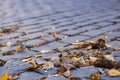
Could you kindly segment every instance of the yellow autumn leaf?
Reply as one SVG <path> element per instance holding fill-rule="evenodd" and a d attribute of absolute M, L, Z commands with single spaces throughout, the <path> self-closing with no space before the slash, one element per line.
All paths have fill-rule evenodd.
<path fill-rule="evenodd" d="M 79 61 L 81 59 L 76 57 L 75 57 L 71 58 L 75 61 Z"/>
<path fill-rule="evenodd" d="M 72 45 L 77 46 L 78 46 L 78 47 L 83 45 L 85 43 L 81 42 L 74 42 L 76 43 L 72 43 Z"/>
<path fill-rule="evenodd" d="M 112 69 L 108 71 L 108 75 L 111 76 L 120 76 L 120 71 L 115 69 Z"/>
<path fill-rule="evenodd" d="M 6 74 L 0 77 L 0 80 L 8 80 L 10 78 L 10 74 L 8 73 L 6 73 Z"/>

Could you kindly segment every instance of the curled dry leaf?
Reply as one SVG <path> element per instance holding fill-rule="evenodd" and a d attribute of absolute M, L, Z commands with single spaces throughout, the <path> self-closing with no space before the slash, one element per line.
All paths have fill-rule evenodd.
<path fill-rule="evenodd" d="M 85 64 L 86 64 L 85 59 L 82 57 L 80 57 L 80 63 Z"/>
<path fill-rule="evenodd" d="M 38 64 L 35 66 L 31 66 L 27 68 L 26 67 L 26 71 L 38 71 L 36 70 L 41 69 L 43 64 Z"/>
<path fill-rule="evenodd" d="M 93 63 L 98 59 L 95 57 L 91 57 L 90 55 L 89 60 L 89 64 L 91 65 L 95 64 Z"/>
<path fill-rule="evenodd" d="M 70 71 L 69 68 L 68 70 L 64 72 L 64 76 L 69 78 L 73 77 L 73 76 Z"/>
<path fill-rule="evenodd" d="M 6 64 L 6 61 L 0 59 L 0 66 L 4 66 L 2 65 Z"/>
<path fill-rule="evenodd" d="M 9 33 L 13 31 L 9 28 L 2 28 L 1 33 Z"/>
<path fill-rule="evenodd" d="M 1 53 L 4 55 L 2 56 L 14 54 L 16 52 L 13 50 L 11 51 Z"/>
<path fill-rule="evenodd" d="M 34 58 L 33 58 L 28 62 L 31 64 L 35 67 L 37 67 L 37 64 Z"/>
<path fill-rule="evenodd" d="M 111 76 L 120 76 L 120 71 L 115 69 L 112 69 L 108 71 L 108 75 Z"/>
<path fill-rule="evenodd" d="M 80 42 L 72 43 L 72 45 L 77 46 L 81 48 L 95 49 L 106 49 L 107 48 L 105 39 L 101 38 L 99 39 L 98 40 L 94 42 L 94 41 Z"/>
<path fill-rule="evenodd" d="M 27 62 L 31 60 L 33 58 L 30 57 L 28 58 L 26 58 L 22 60 L 23 62 Z"/>
<path fill-rule="evenodd" d="M 18 29 L 18 26 L 16 24 L 11 26 L 11 30 L 14 31 Z"/>
<path fill-rule="evenodd" d="M 107 54 L 103 56 L 106 58 L 106 59 L 114 61 L 114 56 L 111 54 Z"/>
<path fill-rule="evenodd" d="M 18 29 L 17 25 L 14 25 L 8 28 L 6 28 L 2 27 L 0 33 L 4 33 L 2 34 L 6 33 L 10 33 L 13 32 Z"/>
<path fill-rule="evenodd" d="M 103 58 L 98 58 L 94 63 L 93 65 L 97 67 L 101 67 L 110 69 L 115 68 L 116 63 L 114 61 L 106 59 L 107 58 L 101 57 Z"/>
<path fill-rule="evenodd" d="M 61 39 L 62 38 L 57 37 L 57 32 L 50 32 L 49 34 L 53 36 L 55 39 L 55 41 L 60 41 Z"/>
<path fill-rule="evenodd" d="M 4 48 L 6 46 L 1 44 L 0 45 L 0 49 Z"/>
<path fill-rule="evenodd" d="M 95 73 L 91 75 L 92 80 L 102 80 L 99 73 Z"/>
<path fill-rule="evenodd" d="M 23 52 L 26 48 L 22 43 L 17 49 L 16 47 L 16 52 L 19 53 L 19 52 Z"/>
<path fill-rule="evenodd" d="M 46 62 L 43 64 L 43 68 L 41 69 L 49 70 L 53 68 L 54 68 L 54 63 L 52 62 Z"/>
<path fill-rule="evenodd" d="M 0 36 L 4 36 L 6 34 L 4 33 L 0 33 Z"/>
<path fill-rule="evenodd" d="M 119 51 L 120 49 L 120 48 L 115 48 L 115 51 Z"/>

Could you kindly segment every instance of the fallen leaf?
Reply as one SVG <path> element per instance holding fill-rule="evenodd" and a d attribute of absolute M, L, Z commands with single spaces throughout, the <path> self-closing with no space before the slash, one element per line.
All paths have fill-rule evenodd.
<path fill-rule="evenodd" d="M 106 59 L 114 61 L 114 56 L 111 54 L 107 54 L 103 56 L 106 58 Z"/>
<path fill-rule="evenodd" d="M 34 58 L 33 58 L 28 62 L 31 64 L 35 67 L 37 67 L 37 64 Z"/>
<path fill-rule="evenodd" d="M 0 59 L 0 66 L 4 66 L 2 65 L 6 64 L 6 61 Z"/>
<path fill-rule="evenodd" d="M 91 78 L 94 80 L 102 80 L 99 73 L 95 73 L 91 75 Z"/>
<path fill-rule="evenodd" d="M 0 45 L 0 49 L 4 48 L 6 46 L 1 44 Z"/>
<path fill-rule="evenodd" d="M 31 57 L 27 58 L 26 58 L 21 61 L 26 62 L 27 62 L 31 60 Z"/>
<path fill-rule="evenodd" d="M 93 65 L 94 63 L 97 59 L 96 57 L 91 57 L 90 55 L 89 60 L 90 65 Z"/>
<path fill-rule="evenodd" d="M 11 51 L 1 53 L 4 55 L 2 56 L 14 54 L 15 51 L 13 50 Z"/>
<path fill-rule="evenodd" d="M 46 62 L 43 64 L 43 68 L 41 69 L 49 70 L 53 68 L 54 68 L 54 63 L 52 62 Z"/>
<path fill-rule="evenodd" d="M 73 77 L 69 69 L 68 70 L 64 72 L 64 76 L 69 78 L 72 77 Z"/>
<path fill-rule="evenodd" d="M 108 75 L 111 76 L 120 76 L 120 71 L 115 69 L 112 69 L 108 71 Z"/>
<path fill-rule="evenodd" d="M 85 64 L 86 64 L 85 59 L 82 57 L 80 57 L 80 63 Z"/>
<path fill-rule="evenodd" d="M 16 31 L 14 30 L 18 29 L 17 25 L 12 25 L 11 28 L 12 31 Z"/>
<path fill-rule="evenodd" d="M 94 63 L 93 65 L 97 67 L 101 67 L 110 69 L 115 68 L 116 64 L 114 61 L 106 59 L 107 58 L 101 57 L 103 58 L 98 58 Z"/>
<path fill-rule="evenodd" d="M 0 76 L 0 80 L 7 80 L 11 77 L 9 73 L 7 73 L 1 77 Z"/>
<path fill-rule="evenodd" d="M 16 52 L 19 53 L 19 52 L 23 52 L 26 48 L 22 43 L 17 49 L 16 47 Z"/>
<path fill-rule="evenodd" d="M 77 46 L 81 48 L 94 49 L 106 49 L 107 48 L 106 44 L 106 40 L 102 38 L 99 39 L 95 41 L 90 41 L 82 42 L 78 42 L 72 43 L 72 45 Z"/>
<path fill-rule="evenodd" d="M 0 33 L 0 36 L 4 36 L 5 34 L 4 33 Z"/>
<path fill-rule="evenodd" d="M 75 61 L 79 61 L 80 59 L 81 58 L 75 57 L 71 58 Z"/>
<path fill-rule="evenodd" d="M 33 65 L 27 68 L 26 67 L 26 71 L 38 71 L 36 70 L 41 69 L 43 64 L 37 64 L 37 66 L 33 66 Z"/>

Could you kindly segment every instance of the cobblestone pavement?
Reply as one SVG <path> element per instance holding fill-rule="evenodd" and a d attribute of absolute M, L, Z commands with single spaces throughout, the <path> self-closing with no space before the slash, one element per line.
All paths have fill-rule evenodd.
<path fill-rule="evenodd" d="M 78 42 L 92 40 L 94 41 L 105 36 L 106 33 L 107 35 L 107 44 L 109 44 L 114 48 L 120 48 L 120 2 L 117 0 L 113 0 L 115 1 L 110 0 L 106 3 L 104 3 L 105 0 L 72 0 L 67 1 L 61 0 L 0 0 L 0 27 L 1 29 L 6 28 L 8 28 L 16 24 L 19 29 L 17 29 L 13 32 L 2 34 L 4 35 L 0 35 L 0 45 L 5 47 L 0 48 L 0 76 L 1 76 L 8 72 L 11 75 L 19 74 L 19 78 L 15 80 L 41 80 L 45 76 L 49 76 L 44 80 L 70 80 L 66 77 L 62 76 L 54 76 L 57 72 L 58 68 L 56 67 L 55 67 L 51 70 L 44 70 L 40 69 L 38 72 L 34 71 L 26 71 L 26 67 L 27 68 L 31 66 L 31 64 L 22 60 L 32 58 L 34 57 L 35 61 L 40 64 L 48 61 L 46 60 L 50 58 L 55 60 L 60 54 L 61 52 L 57 51 L 53 52 L 52 51 L 52 50 L 56 50 L 61 48 L 64 47 L 68 48 L 74 46 L 70 44 L 77 41 Z M 71 69 L 71 74 L 72 74 L 76 77 L 81 78 L 88 77 L 92 74 L 96 72 L 99 72 L 99 67 L 90 66 L 88 67 L 83 67 L 72 70 Z M 101 77 L 106 80 L 120 80 L 120 77 L 109 77 L 109 76 L 105 74 L 101 74 Z M 117 51 L 113 51 L 115 61 L 120 61 L 120 52 L 119 50 Z M 21 43 L 24 44 L 28 49 L 21 52 L 20 51 L 16 51 L 16 49 L 18 49 L 20 45 L 16 45 Z M 43 55 L 39 54 L 40 52 L 44 53 Z M 4 65 L 2 61 L 6 61 Z M 10 45 L 11 42 L 13 46 L 8 46 Z M 51 51 L 51 52 L 47 52 L 47 51 Z"/>

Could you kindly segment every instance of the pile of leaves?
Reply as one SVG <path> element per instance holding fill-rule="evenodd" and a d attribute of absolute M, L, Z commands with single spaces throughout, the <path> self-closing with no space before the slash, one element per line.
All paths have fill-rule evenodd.
<path fill-rule="evenodd" d="M 72 48 L 65 48 L 52 50 L 51 52 L 59 52 L 58 58 L 55 60 L 54 60 L 51 58 L 43 58 L 43 59 L 47 61 L 47 62 L 42 63 L 38 64 L 35 60 L 34 58 L 37 56 L 37 58 L 42 58 L 42 54 L 46 54 L 45 53 L 41 53 L 38 57 L 38 55 L 29 57 L 22 60 L 22 61 L 27 62 L 33 65 L 27 68 L 26 67 L 26 71 L 33 71 L 39 73 L 40 73 L 39 70 L 42 69 L 47 71 L 53 69 L 55 67 L 59 68 L 58 69 L 56 74 L 54 75 L 63 76 L 69 78 L 71 80 L 80 80 L 80 79 L 71 74 L 71 70 L 82 67 L 93 66 L 101 68 L 105 69 L 104 70 L 103 72 L 105 72 L 110 76 L 120 76 L 120 61 L 118 61 L 118 62 L 114 60 L 114 57 L 112 52 L 109 52 L 109 45 L 106 44 L 106 40 L 103 38 L 101 38 L 95 41 L 77 42 L 71 44 Z M 25 45 L 20 44 L 18 48 L 12 52 L 12 51 L 9 53 L 5 53 L 2 55 L 6 55 L 17 52 L 18 53 L 23 51 L 27 49 Z M 101 76 L 100 78 L 101 73 L 98 72 L 93 74 L 89 77 L 89 80 L 102 80 Z M 55 33 L 48 33 L 51 35 L 54 37 L 55 37 L 56 41 L 58 40 L 59 41 L 57 38 L 58 38 Z M 102 53 L 102 50 L 108 50 L 108 52 L 104 53 Z M 43 77 L 45 78 L 41 78 L 41 80 L 43 80 L 47 78 L 48 76 Z M 43 44 L 38 44 L 41 45 Z"/>

